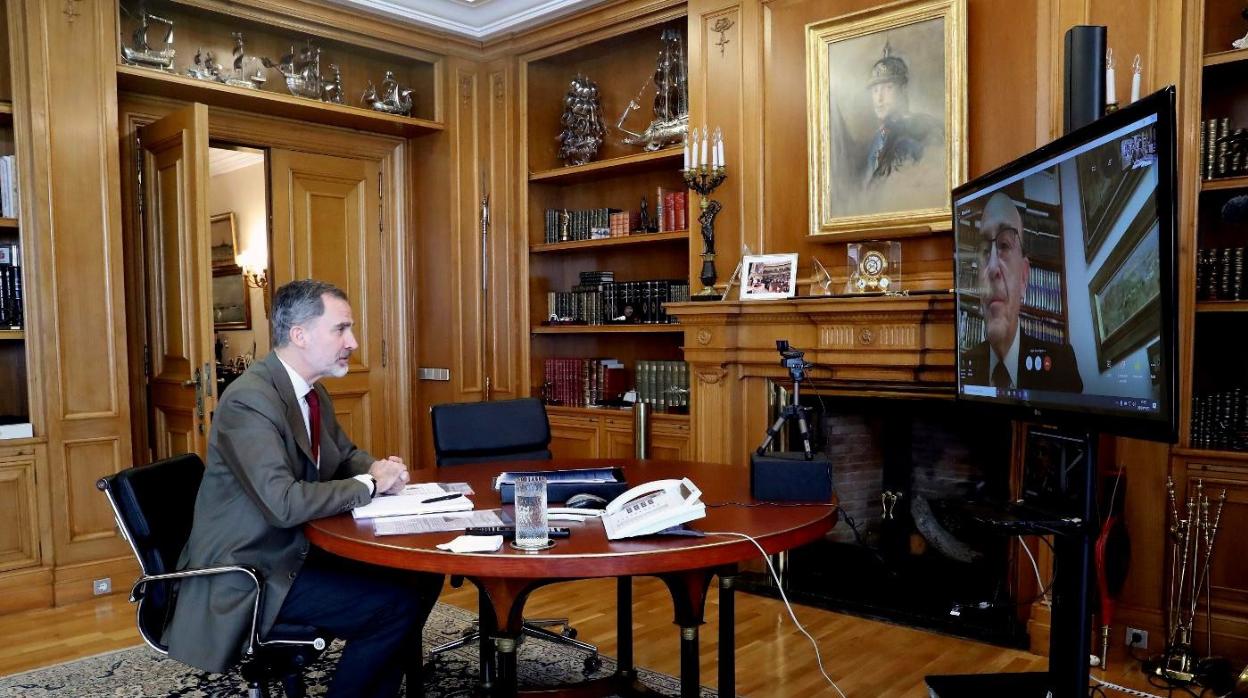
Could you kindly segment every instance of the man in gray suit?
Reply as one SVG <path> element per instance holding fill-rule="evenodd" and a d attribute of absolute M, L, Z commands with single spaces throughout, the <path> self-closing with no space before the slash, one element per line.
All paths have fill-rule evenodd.
<path fill-rule="evenodd" d="M 368 502 L 374 494 L 401 491 L 409 476 L 399 457 L 378 460 L 356 447 L 341 430 L 321 378 L 347 375 L 349 355 L 356 349 L 351 308 L 344 293 L 329 283 L 302 279 L 281 287 L 273 298 L 271 316 L 274 350 L 235 381 L 222 396 L 214 415 L 203 482 L 197 496 L 192 532 L 178 568 L 249 564 L 265 577 L 259 629 L 262 638 L 275 623 L 313 626 L 348 641 L 328 695 L 393 697 L 397 694 L 406 661 L 420 661 L 415 654 L 421 628 L 441 588 L 440 575 L 402 575 L 353 563 L 310 549 L 301 527 L 309 520 L 344 512 Z M 174 658 L 207 671 L 222 672 L 234 663 L 248 642 L 255 588 L 250 578 L 240 573 L 183 579 L 165 639 Z"/>

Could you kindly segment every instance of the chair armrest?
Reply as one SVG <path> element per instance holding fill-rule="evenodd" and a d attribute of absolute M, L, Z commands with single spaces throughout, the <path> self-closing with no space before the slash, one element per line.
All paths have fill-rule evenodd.
<path fill-rule="evenodd" d="M 240 565 L 230 565 L 217 567 L 182 570 L 176 572 L 154 575 L 144 575 L 133 584 L 130 598 L 130 602 L 141 602 L 142 596 L 139 588 L 149 582 L 178 580 L 185 578 L 233 573 L 245 574 L 251 578 L 256 588 L 256 593 L 252 611 L 251 625 L 246 653 L 249 656 L 254 654 L 256 647 L 263 644 L 258 637 L 259 612 L 263 599 L 263 581 L 260 574 L 252 567 Z M 324 641 L 317 637 L 317 641 L 323 647 Z"/>

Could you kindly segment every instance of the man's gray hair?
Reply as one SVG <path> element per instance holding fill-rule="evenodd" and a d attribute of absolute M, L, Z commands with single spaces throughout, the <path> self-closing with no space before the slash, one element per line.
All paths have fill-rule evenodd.
<path fill-rule="evenodd" d="M 286 346 L 290 340 L 290 331 L 293 326 L 305 324 L 311 320 L 321 316 L 325 310 L 323 295 L 327 294 L 349 303 L 346 293 L 330 283 L 313 279 L 301 279 L 287 283 L 277 290 L 272 301 L 271 317 L 272 344 L 275 348 Z"/>

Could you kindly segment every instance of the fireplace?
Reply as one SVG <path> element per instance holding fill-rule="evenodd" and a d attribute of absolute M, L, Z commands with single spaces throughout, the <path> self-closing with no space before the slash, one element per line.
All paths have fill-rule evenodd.
<path fill-rule="evenodd" d="M 834 485 L 842 507 L 842 519 L 824 540 L 790 552 L 783 561 L 782 579 L 787 595 L 801 602 L 1010 646 L 1027 645 L 1012 593 L 1009 539 L 984 533 L 957 516 L 956 504 L 969 498 L 1004 499 L 1008 493 L 1011 423 L 985 412 L 971 412 L 945 398 L 913 398 L 822 395 L 808 385 L 803 388 L 802 403 L 811 410 L 810 427 L 816 448 L 832 459 Z M 744 589 L 775 596 L 775 586 L 764 572 L 745 573 Z M 769 400 L 773 416 L 789 400 L 788 391 L 769 380 Z M 779 440 L 781 450 L 800 450 L 801 444 L 795 424 Z"/>

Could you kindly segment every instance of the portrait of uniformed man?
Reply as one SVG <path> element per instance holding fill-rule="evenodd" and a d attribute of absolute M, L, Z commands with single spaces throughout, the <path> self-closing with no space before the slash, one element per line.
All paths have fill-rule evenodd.
<path fill-rule="evenodd" d="M 828 164 L 828 215 L 839 217 L 935 208 L 947 205 L 949 181 L 946 111 L 944 21 L 935 19 L 828 44 L 828 65 L 836 68 L 827 75 L 830 118 L 827 126 Z"/>

